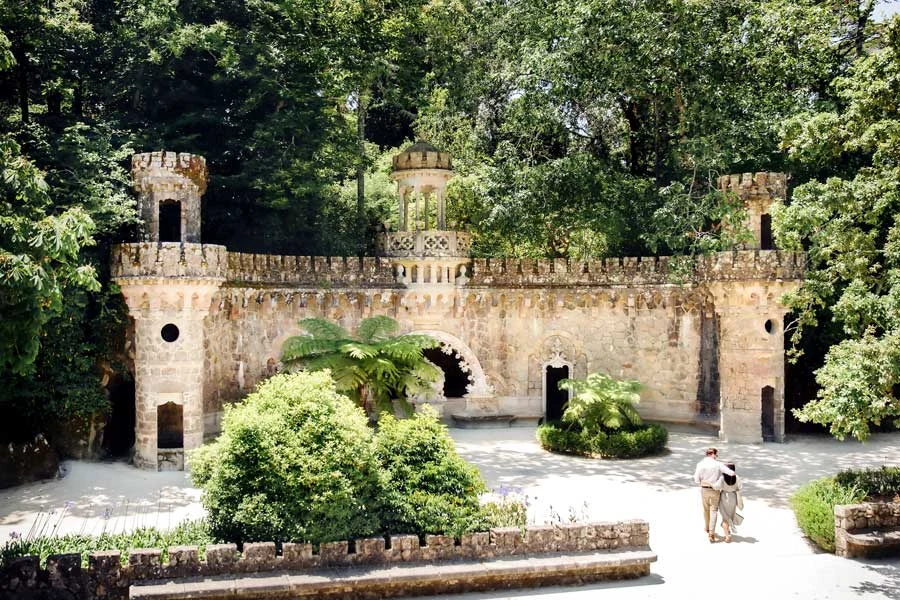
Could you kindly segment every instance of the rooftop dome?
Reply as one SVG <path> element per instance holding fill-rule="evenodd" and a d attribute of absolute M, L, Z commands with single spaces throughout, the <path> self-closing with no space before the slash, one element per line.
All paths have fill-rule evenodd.
<path fill-rule="evenodd" d="M 403 153 L 424 152 L 440 152 L 438 148 L 426 141 L 422 140 L 418 140 L 403 150 Z"/>
<path fill-rule="evenodd" d="M 392 163 L 393 167 L 393 171 L 400 171 L 426 169 L 433 169 L 450 170 L 451 166 L 450 153 L 443 152 L 433 145 L 423 140 L 419 140 L 405 149 L 394 157 Z"/>

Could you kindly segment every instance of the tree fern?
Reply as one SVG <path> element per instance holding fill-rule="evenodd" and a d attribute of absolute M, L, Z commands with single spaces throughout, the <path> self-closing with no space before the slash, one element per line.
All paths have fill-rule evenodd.
<path fill-rule="evenodd" d="M 367 342 L 381 342 L 389 340 L 394 337 L 399 329 L 399 325 L 396 320 L 386 316 L 380 315 L 364 319 L 360 323 L 357 329 L 357 335 L 360 340 Z"/>
<path fill-rule="evenodd" d="M 424 358 L 423 350 L 437 346 L 440 342 L 426 335 L 395 335 L 400 328 L 395 320 L 385 316 L 377 316 L 361 320 L 355 337 L 338 325 L 323 319 L 314 318 L 302 319 L 299 324 L 307 334 L 290 338 L 282 346 L 282 361 L 290 368 L 301 368 L 314 371 L 327 369 L 331 371 L 338 390 L 348 395 L 367 410 L 390 410 L 392 400 L 399 399 L 403 404 L 408 394 L 422 395 L 430 392 L 434 383 L 439 380 L 440 370 Z"/>
<path fill-rule="evenodd" d="M 634 405 L 640 401 L 639 391 L 642 386 L 635 380 L 618 380 L 601 373 L 591 373 L 584 380 L 566 379 L 560 382 L 559 387 L 571 392 L 572 396 L 563 415 L 563 421 L 579 423 L 585 430 L 594 431 L 619 429 L 626 426 L 639 425 L 642 421 Z"/>

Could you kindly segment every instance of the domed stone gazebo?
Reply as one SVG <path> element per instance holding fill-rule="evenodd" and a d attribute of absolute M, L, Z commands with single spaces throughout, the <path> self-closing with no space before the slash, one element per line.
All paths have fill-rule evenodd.
<path fill-rule="evenodd" d="M 448 181 L 453 177 L 450 154 L 442 151 L 426 141 L 417 141 L 393 158 L 392 179 L 397 182 L 399 199 L 398 230 L 384 234 L 381 240 L 382 250 L 394 263 L 397 280 L 403 284 L 464 285 L 467 280 L 466 263 L 470 262 L 471 234 L 464 232 L 447 230 L 446 217 L 446 189 Z"/>
<path fill-rule="evenodd" d="M 428 142 L 418 141 L 394 157 L 392 179 L 397 182 L 400 200 L 399 223 L 399 230 L 408 231 L 429 230 L 431 222 L 429 207 L 429 199 L 433 197 L 436 204 L 435 230 L 446 230 L 445 193 L 447 182 L 453 177 L 450 154 L 439 150 Z M 409 203 L 414 203 L 413 219 L 409 221 Z"/>

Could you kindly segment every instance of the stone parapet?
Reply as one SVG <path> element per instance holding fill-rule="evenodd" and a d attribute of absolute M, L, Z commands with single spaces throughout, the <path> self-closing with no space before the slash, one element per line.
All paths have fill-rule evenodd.
<path fill-rule="evenodd" d="M 473 259 L 469 285 L 480 286 L 535 287 L 562 286 L 657 285 L 681 281 L 688 282 L 767 280 L 800 280 L 805 273 L 805 254 L 776 251 L 747 250 L 720 253 L 697 258 L 687 272 L 683 272 L 675 257 L 626 257 L 593 261 L 514 259 Z"/>
<path fill-rule="evenodd" d="M 128 279 L 132 280 L 157 278 L 210 279 L 224 281 L 226 277 L 228 261 L 226 247 L 217 245 L 170 242 L 161 243 L 153 242 L 120 244 L 113 247 L 111 263 L 111 277 L 117 280 Z"/>
<path fill-rule="evenodd" d="M 279 556 L 275 543 L 245 543 L 241 553 L 234 544 L 207 545 L 203 561 L 196 546 L 181 546 L 169 548 L 166 562 L 161 549 L 131 549 L 124 566 L 119 552 L 97 552 L 90 555 L 87 569 L 82 568 L 80 554 L 51 555 L 41 569 L 37 557 L 26 557 L 11 562 L 0 571 L 0 598 L 37 597 L 40 591 L 50 591 L 39 597 L 64 597 L 74 599 L 126 599 L 129 595 L 129 586 L 142 581 L 177 580 L 189 577 L 322 569 L 332 570 L 362 565 L 425 563 L 431 565 L 445 561 L 489 561 L 494 558 L 540 555 L 610 552 L 607 567 L 616 563 L 615 553 L 642 550 L 641 570 L 632 576 L 645 574 L 656 557 L 649 550 L 649 524 L 641 519 L 615 522 L 580 523 L 519 528 L 501 528 L 463 535 L 459 538 L 427 534 L 422 544 L 416 535 L 400 535 L 356 540 L 351 544 L 346 541 L 323 543 L 316 550 L 311 544 L 283 543 Z M 621 566 L 638 566 L 636 561 L 620 560 Z"/>
<path fill-rule="evenodd" d="M 761 197 L 784 198 L 786 193 L 787 177 L 786 173 L 766 172 L 757 172 L 755 173 L 732 174 L 718 177 L 718 186 L 721 191 L 734 193 L 744 201 L 753 197 Z"/>
<path fill-rule="evenodd" d="M 205 158 L 199 155 L 167 151 L 157 151 L 137 154 L 132 155 L 132 174 L 134 190 L 140 192 L 149 192 L 156 189 L 179 185 L 192 184 L 196 187 L 196 192 L 201 195 L 206 192 L 208 173 Z"/>
<path fill-rule="evenodd" d="M 287 284 L 325 288 L 338 287 L 396 287 L 390 262 L 373 257 L 338 257 L 270 255 L 230 252 L 227 256 L 227 278 L 230 283 L 241 284 L 249 283 L 267 285 L 280 285 Z"/>

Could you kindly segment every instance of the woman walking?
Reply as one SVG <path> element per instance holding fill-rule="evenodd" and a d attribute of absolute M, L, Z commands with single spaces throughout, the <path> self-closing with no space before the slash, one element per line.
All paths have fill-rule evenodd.
<path fill-rule="evenodd" d="M 719 503 L 719 513 L 722 518 L 722 524 L 725 536 L 725 542 L 731 542 L 731 533 L 742 523 L 743 517 L 736 511 L 743 508 L 743 501 L 741 493 L 742 484 L 741 479 L 735 474 L 731 475 L 723 474 L 721 485 L 721 489 Z M 736 466 L 732 463 L 726 463 L 727 467 L 734 473 Z"/>

